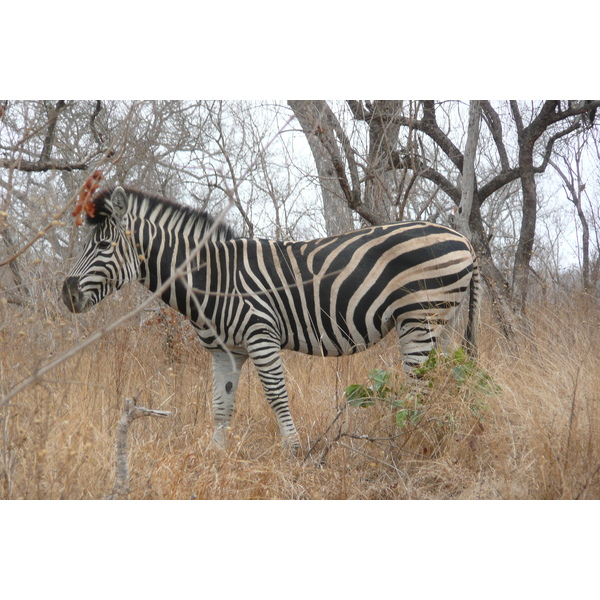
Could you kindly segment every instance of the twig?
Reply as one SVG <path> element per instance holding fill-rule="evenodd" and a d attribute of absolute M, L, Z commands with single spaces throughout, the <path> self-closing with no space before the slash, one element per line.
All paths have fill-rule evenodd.
<path fill-rule="evenodd" d="M 565 464 L 568 464 L 568 458 L 570 447 L 575 408 L 579 379 L 582 366 L 583 363 L 581 363 L 578 368 L 575 380 L 570 411 L 569 420 L 568 432 L 566 444 L 565 457 Z"/>
<path fill-rule="evenodd" d="M 336 415 L 332 421 L 326 429 L 321 436 L 319 436 L 305 455 L 303 461 L 305 462 L 313 451 L 318 443 L 324 438 L 339 418 L 345 411 L 345 406 L 338 406 Z M 329 448 L 332 444 L 328 444 L 318 460 L 318 464 L 322 464 Z M 333 440 L 334 442 L 337 440 Z"/>
<path fill-rule="evenodd" d="M 117 430 L 115 447 L 116 455 L 115 459 L 116 469 L 116 475 L 114 487 L 112 493 L 107 499 L 113 499 L 128 494 L 130 490 L 130 479 L 127 452 L 127 445 L 128 431 L 131 424 L 135 419 L 146 416 L 167 417 L 170 415 L 170 411 L 159 411 L 137 406 L 136 402 L 139 398 L 141 392 L 137 391 L 133 398 L 125 398 L 124 407 Z"/>
<path fill-rule="evenodd" d="M 83 183 L 76 192 L 61 210 L 55 214 L 53 220 L 45 226 L 34 236 L 10 257 L 0 261 L 0 267 L 8 264 L 15 260 L 32 246 L 36 242 L 40 239 L 45 237 L 49 231 L 53 228 L 63 224 L 60 219 L 64 216 L 66 212 L 72 208 L 84 187 L 85 183 Z M 113 148 L 107 148 L 99 162 L 95 168 L 103 167 L 107 160 L 115 155 Z M 121 152 L 108 164 L 113 167 L 120 159 L 124 150 L 124 144 Z M 120 135 L 122 131 L 126 131 L 128 125 L 126 121 L 121 127 L 117 135 Z M 85 170 L 89 165 L 87 161 L 78 166 L 79 170 Z M 13 164 L 6 164 L 0 163 L 0 167 L 3 166 L 12 170 L 16 166 Z M 50 166 L 49 168 L 43 170 L 50 170 Z"/>
<path fill-rule="evenodd" d="M 349 446 L 343 443 L 338 441 L 338 445 L 360 455 L 364 456 L 372 461 L 379 463 L 392 469 L 398 473 L 401 471 L 394 465 L 378 458 L 361 451 L 351 446 Z"/>
<path fill-rule="evenodd" d="M 587 490 L 587 489 L 600 470 L 600 465 L 599 463 L 597 467 L 595 470 L 587 479 L 583 487 L 580 491 L 575 497 L 575 500 L 579 500 Z"/>

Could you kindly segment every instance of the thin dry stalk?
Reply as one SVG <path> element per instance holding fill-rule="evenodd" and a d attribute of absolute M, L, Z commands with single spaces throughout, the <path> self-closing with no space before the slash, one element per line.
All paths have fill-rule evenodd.
<path fill-rule="evenodd" d="M 127 444 L 129 428 L 131 424 L 135 419 L 146 416 L 163 417 L 169 417 L 170 411 L 159 411 L 137 406 L 137 401 L 141 393 L 138 391 L 133 398 L 126 397 L 123 410 L 118 427 L 116 436 L 115 453 L 116 477 L 112 493 L 107 499 L 114 499 L 126 495 L 131 491 L 127 449 Z"/>

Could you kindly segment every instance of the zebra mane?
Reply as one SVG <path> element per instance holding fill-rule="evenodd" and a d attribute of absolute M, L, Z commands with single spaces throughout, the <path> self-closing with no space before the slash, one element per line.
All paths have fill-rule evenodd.
<path fill-rule="evenodd" d="M 208 229 L 215 223 L 216 219 L 206 212 L 165 198 L 155 194 L 150 194 L 131 187 L 122 186 L 127 196 L 129 205 L 128 211 L 134 208 L 134 212 L 138 212 L 148 215 L 156 211 L 157 206 L 160 210 L 157 216 L 161 216 L 166 212 L 170 212 L 172 217 L 183 214 L 187 217 L 196 221 L 196 226 L 203 229 Z M 97 225 L 103 222 L 112 214 L 108 202 L 116 186 L 111 186 L 101 190 L 93 197 L 92 201 L 94 208 L 94 216 L 86 216 L 86 224 Z M 237 237 L 231 227 L 224 223 L 219 223 L 212 236 L 215 239 L 231 239 Z M 130 199 L 132 194 L 137 200 L 132 207 Z"/>

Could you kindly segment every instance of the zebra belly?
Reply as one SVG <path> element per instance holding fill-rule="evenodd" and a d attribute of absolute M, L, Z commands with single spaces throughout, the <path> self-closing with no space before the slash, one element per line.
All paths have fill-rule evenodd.
<path fill-rule="evenodd" d="M 334 320 L 326 320 L 331 324 L 331 329 L 335 332 L 335 336 L 328 335 L 324 329 L 320 331 L 314 327 L 295 327 L 293 331 L 288 331 L 281 339 L 281 349 L 288 349 L 311 355 L 322 356 L 340 356 L 358 353 L 377 343 L 394 328 L 394 318 L 388 318 L 380 323 L 380 328 L 375 327 L 372 320 L 371 325 L 367 327 L 366 336 L 360 335 L 351 335 L 346 328 L 339 327 L 336 323 L 342 323 L 348 319 L 339 318 Z M 322 326 L 323 318 L 320 323 Z"/>
<path fill-rule="evenodd" d="M 346 341 L 339 343 L 333 341 L 327 338 L 323 338 L 316 343 L 310 343 L 301 339 L 297 345 L 288 343 L 281 348 L 297 351 L 305 354 L 317 356 L 327 356 L 334 357 L 354 354 L 365 350 L 376 343 L 385 336 L 381 335 L 367 343 L 358 343 L 351 341 Z"/>

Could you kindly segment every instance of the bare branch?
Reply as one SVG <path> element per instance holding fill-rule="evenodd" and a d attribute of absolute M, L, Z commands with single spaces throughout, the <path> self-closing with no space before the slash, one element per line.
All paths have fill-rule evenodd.
<path fill-rule="evenodd" d="M 502 125 L 499 117 L 489 101 L 485 100 L 481 102 L 484 118 L 489 128 L 497 148 L 500 159 L 501 167 L 502 171 L 508 171 L 510 168 L 507 152 L 504 143 L 503 138 Z"/>
<path fill-rule="evenodd" d="M 141 393 L 137 391 L 133 398 L 126 398 L 123 411 L 117 428 L 115 448 L 115 459 L 116 471 L 115 482 L 112 493 L 107 499 L 111 499 L 128 494 L 130 491 L 130 480 L 127 451 L 127 444 L 129 428 L 134 419 L 146 416 L 163 417 L 168 417 L 171 413 L 168 411 L 159 411 L 137 406 L 137 402 Z"/>
<path fill-rule="evenodd" d="M 40 163 L 49 163 L 51 154 L 54 144 L 54 138 L 57 121 L 60 114 L 64 109 L 66 105 L 64 100 L 59 100 L 55 106 L 49 110 L 48 119 L 48 130 L 43 144 L 43 148 L 40 157 Z"/>
<path fill-rule="evenodd" d="M 66 172 L 85 170 L 89 168 L 89 162 L 65 163 L 50 161 L 36 161 L 14 160 L 0 159 L 0 168 L 13 169 L 25 172 L 68 171 Z"/>
<path fill-rule="evenodd" d="M 427 134 L 443 151 L 458 169 L 462 174 L 463 168 L 463 162 L 464 158 L 461 152 L 444 132 L 440 129 L 435 116 L 435 106 L 433 101 L 423 101 L 424 114 L 421 121 L 416 121 L 412 123 L 413 127 Z"/>
<path fill-rule="evenodd" d="M 554 143 L 559 139 L 573 132 L 582 126 L 580 121 L 575 121 L 568 127 L 563 130 L 558 132 L 550 137 L 547 141 L 542 163 L 539 167 L 534 167 L 534 172 L 539 173 L 543 173 L 545 170 L 550 160 L 552 154 Z"/>

